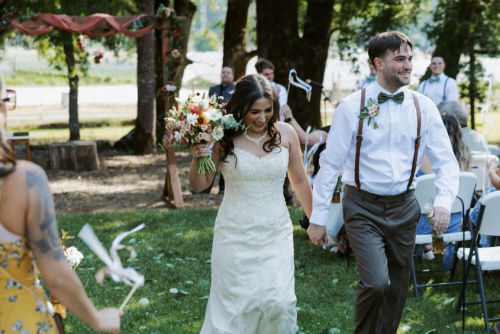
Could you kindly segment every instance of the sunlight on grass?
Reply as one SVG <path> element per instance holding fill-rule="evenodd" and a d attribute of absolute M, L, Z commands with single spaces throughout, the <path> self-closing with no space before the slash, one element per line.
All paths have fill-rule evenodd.
<path fill-rule="evenodd" d="M 177 333 L 181 334 L 200 333 L 210 287 L 210 259 L 214 220 L 217 211 L 213 209 L 193 209 L 171 210 L 163 210 L 92 214 L 64 214 L 58 216 L 61 227 L 75 235 L 85 223 L 90 223 L 107 249 L 116 234 L 134 227 L 143 222 L 147 224 L 145 229 L 126 239 L 124 244 L 133 246 L 138 254 L 137 261 L 126 262 L 126 252 L 120 253 L 126 266 L 131 266 L 145 275 L 146 283 L 134 296 L 122 319 L 123 327 L 126 333 Z M 338 328 L 342 333 L 353 333 L 354 302 L 356 297 L 358 281 L 354 259 L 347 260 L 333 257 L 329 252 L 311 245 L 304 230 L 295 224 L 294 229 L 296 288 L 298 312 L 298 323 L 301 332 L 308 334 L 328 333 L 330 329 Z M 411 287 L 399 333 L 423 334 L 433 329 L 440 334 L 449 334 L 461 332 L 461 317 L 454 309 L 454 303 L 447 303 L 448 299 L 457 297 L 457 289 L 428 289 L 419 299 L 413 298 Z M 100 307 L 119 306 L 131 288 L 107 279 L 102 287 L 96 284 L 94 274 L 103 265 L 78 238 L 67 242 L 68 246 L 75 245 L 86 255 L 77 271 L 91 299 Z M 479 307 L 469 307 L 466 325 L 469 332 L 481 332 L 483 325 Z M 68 333 L 95 333 L 71 316 L 66 321 Z M 486 282 L 488 291 L 498 294 L 500 283 L 492 276 Z M 303 211 L 291 209 L 292 221 L 297 222 Z M 149 305 L 139 305 L 140 298 L 148 298 Z M 499 307 L 492 309 L 492 315 L 499 316 Z M 168 291 L 173 287 L 180 292 L 174 295 Z M 402 325 L 410 326 L 403 332 Z"/>
<path fill-rule="evenodd" d="M 80 130 L 81 140 L 90 140 L 88 141 L 103 140 L 113 142 L 118 140 L 129 132 L 134 126 L 112 126 L 110 127 L 88 128 L 81 128 Z M 41 130 L 37 129 L 33 129 L 29 131 L 30 137 L 30 141 L 35 144 L 44 144 L 54 142 L 69 141 L 69 129 L 45 129 Z M 22 130 L 16 129 L 15 131 L 24 131 Z"/>

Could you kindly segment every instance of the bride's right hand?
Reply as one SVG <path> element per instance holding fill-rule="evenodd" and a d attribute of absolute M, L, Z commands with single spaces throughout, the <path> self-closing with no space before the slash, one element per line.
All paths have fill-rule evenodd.
<path fill-rule="evenodd" d="M 192 154 L 193 158 L 199 158 L 209 156 L 211 155 L 212 151 L 213 144 L 194 144 L 196 145 L 192 145 Z"/>
<path fill-rule="evenodd" d="M 105 308 L 97 311 L 97 325 L 93 326 L 95 330 L 99 332 L 116 334 L 120 333 L 120 328 L 121 312 L 116 308 Z"/>

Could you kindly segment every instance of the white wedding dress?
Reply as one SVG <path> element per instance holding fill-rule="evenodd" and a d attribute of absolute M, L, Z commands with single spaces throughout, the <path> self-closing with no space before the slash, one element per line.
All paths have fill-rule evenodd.
<path fill-rule="evenodd" d="M 283 195 L 283 185 L 289 159 L 288 148 L 276 148 L 273 152 L 258 156 L 248 150 L 240 148 L 233 149 L 236 156 L 229 156 L 221 168 L 226 184 L 224 197 L 215 222 L 211 265 L 212 267 L 210 295 L 201 334 L 289 334 L 297 332 L 296 319 L 296 300 L 294 286 L 294 262 L 292 225 Z"/>

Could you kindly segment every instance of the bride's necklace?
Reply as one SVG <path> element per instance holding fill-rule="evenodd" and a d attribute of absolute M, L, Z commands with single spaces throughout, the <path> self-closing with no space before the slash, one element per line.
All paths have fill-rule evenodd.
<path fill-rule="evenodd" d="M 243 134 L 245 139 L 246 138 L 249 141 L 253 143 L 257 146 L 259 146 L 260 142 L 266 137 L 267 133 L 268 132 L 264 132 L 263 135 L 260 136 L 256 138 L 249 136 L 246 131 Z"/>

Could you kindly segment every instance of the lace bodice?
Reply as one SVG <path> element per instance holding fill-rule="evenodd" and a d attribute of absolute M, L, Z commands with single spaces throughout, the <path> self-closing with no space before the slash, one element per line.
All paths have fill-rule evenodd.
<path fill-rule="evenodd" d="M 260 198 L 269 196 L 282 195 L 283 184 L 288 165 L 288 149 L 283 147 L 274 149 L 273 151 L 262 156 L 258 156 L 253 153 L 241 148 L 234 148 L 235 156 L 228 156 L 227 162 L 222 164 L 222 171 L 226 184 L 226 194 L 231 197 L 235 196 L 238 197 L 242 196 L 248 199 L 253 198 Z"/>

